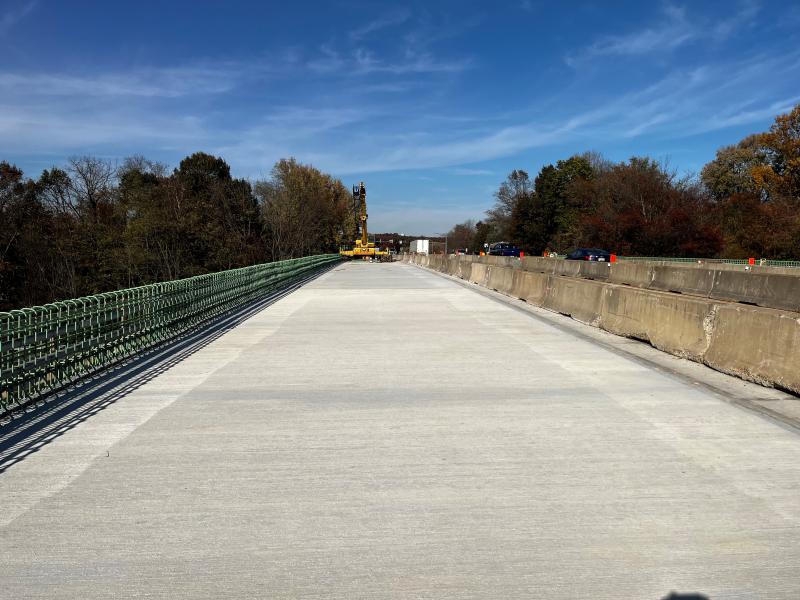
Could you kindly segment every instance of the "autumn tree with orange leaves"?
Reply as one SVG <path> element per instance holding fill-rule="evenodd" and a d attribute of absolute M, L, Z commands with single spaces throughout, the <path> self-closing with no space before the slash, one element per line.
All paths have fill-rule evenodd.
<path fill-rule="evenodd" d="M 698 179 L 680 178 L 671 170 L 647 157 L 637 157 L 615 164 L 589 152 L 544 167 L 534 179 L 534 187 L 512 195 L 506 193 L 522 171 L 515 169 L 496 194 L 498 201 L 482 223 L 484 230 L 503 235 L 529 253 L 538 254 L 547 249 L 562 253 L 579 246 L 598 246 L 621 254 L 687 257 L 694 256 L 744 258 L 800 259 L 800 109 L 799 105 L 788 113 L 778 116 L 769 131 L 748 136 L 736 144 L 719 149 L 714 159 L 704 166 Z"/>

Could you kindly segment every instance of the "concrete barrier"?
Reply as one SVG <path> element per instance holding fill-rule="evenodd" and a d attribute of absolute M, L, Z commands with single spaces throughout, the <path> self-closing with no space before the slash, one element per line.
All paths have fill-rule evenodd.
<path fill-rule="evenodd" d="M 704 362 L 715 369 L 764 385 L 775 386 L 800 394 L 800 324 L 800 314 L 735 304 L 716 304 L 714 320 L 709 347 L 704 356 Z"/>
<path fill-rule="evenodd" d="M 716 273 L 711 269 L 681 266 L 654 265 L 650 267 L 650 284 L 646 287 L 663 291 L 708 297 L 712 290 Z"/>
<path fill-rule="evenodd" d="M 652 282 L 652 266 L 646 263 L 631 262 L 629 263 L 622 262 L 611 265 L 608 281 L 612 283 L 637 287 L 649 288 Z"/>
<path fill-rule="evenodd" d="M 482 262 L 473 262 L 470 270 L 469 281 L 486 287 L 488 283 L 487 277 L 490 267 Z"/>
<path fill-rule="evenodd" d="M 603 310 L 604 298 L 604 284 L 592 281 L 573 278 L 554 276 L 549 276 L 543 302 L 542 307 L 570 316 L 575 319 L 599 327 Z"/>
<path fill-rule="evenodd" d="M 602 281 L 607 281 L 610 277 L 612 264 L 603 262 L 587 262 L 577 262 L 580 264 L 579 271 L 580 277 Z M 562 261 L 565 262 L 574 262 L 572 261 Z"/>
<path fill-rule="evenodd" d="M 800 311 L 800 269 L 791 272 L 787 269 L 774 269 L 766 267 L 755 267 L 748 269 L 740 265 L 698 265 L 638 263 L 622 263 L 611 264 L 608 282 L 664 291 L 756 305 L 768 308 Z"/>
<path fill-rule="evenodd" d="M 600 327 L 615 334 L 645 341 L 657 348 L 675 355 L 701 362 L 709 344 L 709 340 L 707 328 L 709 320 L 714 313 L 714 303 L 706 299 L 675 295 L 622 286 L 605 285 L 606 296 L 600 321 Z"/>
<path fill-rule="evenodd" d="M 541 306 L 544 300 L 548 287 L 550 275 L 544 273 L 525 271 L 520 269 L 513 272 L 513 279 L 511 295 L 517 298 L 536 305 Z"/>
<path fill-rule="evenodd" d="M 530 271 L 554 273 L 555 265 L 555 260 L 534 256 L 528 257 L 527 255 L 520 260 L 522 269 Z"/>
<path fill-rule="evenodd" d="M 796 312 L 800 311 L 800 276 L 777 273 L 753 272 L 739 272 L 727 270 L 720 270 L 715 273 L 714 282 L 709 294 L 713 298 L 754 304 L 760 306 L 788 310 Z"/>
<path fill-rule="evenodd" d="M 618 262 L 613 264 L 584 261 L 570 261 L 537 257 L 485 257 L 469 256 L 417 255 L 410 258 L 411 262 L 466 279 L 470 277 L 472 262 L 479 262 L 496 267 L 506 267 L 575 278 L 590 279 L 635 287 L 736 302 L 791 311 L 800 311 L 800 270 L 755 266 L 747 269 L 742 265 L 718 264 L 680 264 L 661 262 Z"/>
<path fill-rule="evenodd" d="M 508 294 L 512 291 L 513 273 L 517 270 L 509 267 L 495 266 L 490 266 L 488 269 L 487 281 L 486 286 L 494 290 Z"/>
<path fill-rule="evenodd" d="M 502 257 L 437 257 L 414 256 L 408 262 L 446 272 L 619 335 L 642 340 L 665 352 L 706 364 L 715 369 L 758 383 L 800 393 L 800 312 L 777 309 L 756 305 L 762 303 L 798 308 L 800 277 L 781 273 L 753 272 L 685 266 L 677 267 L 639 263 L 596 264 L 559 261 L 535 258 L 519 260 Z M 743 303 L 742 297 L 750 299 L 752 304 Z"/>

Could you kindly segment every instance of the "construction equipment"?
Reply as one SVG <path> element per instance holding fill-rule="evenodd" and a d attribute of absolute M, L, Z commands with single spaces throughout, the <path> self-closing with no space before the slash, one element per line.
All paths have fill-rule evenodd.
<path fill-rule="evenodd" d="M 363 181 L 357 186 L 353 186 L 353 197 L 354 209 L 357 214 L 357 226 L 359 238 L 355 240 L 352 248 L 340 249 L 340 255 L 356 259 L 368 260 L 391 261 L 391 256 L 388 250 L 382 250 L 376 246 L 374 242 L 370 242 L 368 238 L 367 220 L 366 191 Z"/>

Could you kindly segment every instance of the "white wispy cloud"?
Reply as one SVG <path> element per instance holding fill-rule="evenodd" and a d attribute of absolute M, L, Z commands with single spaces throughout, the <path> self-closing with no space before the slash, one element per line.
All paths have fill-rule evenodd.
<path fill-rule="evenodd" d="M 385 14 L 349 32 L 349 38 L 353 41 L 359 41 L 371 34 L 384 29 L 402 24 L 409 20 L 411 14 L 409 10 L 405 8 L 400 8 Z"/>
<path fill-rule="evenodd" d="M 307 67 L 316 74 L 359 76 L 374 74 L 406 75 L 415 74 L 457 73 L 468 69 L 474 64 L 469 58 L 448 59 L 438 58 L 427 52 L 406 51 L 400 57 L 379 57 L 376 53 L 360 46 L 346 53 L 341 53 L 333 49 L 329 45 L 320 46 L 320 55 L 307 62 Z"/>
<path fill-rule="evenodd" d="M 82 110 L 73 104 L 60 108 L 49 105 L 33 105 L 29 107 L 0 104 L 0 146 L 14 149 L 14 153 L 51 153 L 64 155 L 89 152 L 99 152 L 102 147 L 119 144 L 122 139 L 130 147 L 157 151 L 172 148 L 188 148 L 206 144 L 209 138 L 200 119 L 190 115 L 149 114 L 141 109 L 124 109 Z"/>
<path fill-rule="evenodd" d="M 409 9 L 402 7 L 387 13 L 349 32 L 343 39 L 331 40 L 319 46 L 317 52 L 306 59 L 305 66 L 313 73 L 320 75 L 368 76 L 378 74 L 397 76 L 448 73 L 457 73 L 470 68 L 475 64 L 470 57 L 446 57 L 432 47 L 445 40 L 458 36 L 477 23 L 476 19 L 454 21 L 446 15 L 434 20 L 426 10 L 415 16 Z M 384 50 L 378 53 L 370 43 L 371 34 L 390 28 L 399 29 L 393 36 L 396 42 L 390 45 L 391 50 Z"/>
<path fill-rule="evenodd" d="M 504 121 L 466 119 L 467 128 L 421 111 L 414 113 L 403 100 L 394 105 L 359 94 L 328 95 L 325 99 L 298 101 L 251 112 L 247 119 L 231 123 L 213 110 L 193 110 L 195 95 L 167 109 L 152 111 L 152 101 L 169 102 L 173 89 L 143 92 L 137 85 L 109 84 L 108 94 L 91 101 L 76 92 L 74 82 L 64 86 L 73 96 L 52 96 L 41 81 L 20 100 L 4 96 L 0 103 L 0 146 L 18 152 L 93 153 L 107 147 L 125 147 L 123 154 L 173 151 L 181 155 L 202 147 L 226 157 L 238 172 L 249 176 L 263 175 L 277 159 L 291 154 L 338 174 L 414 169 L 447 168 L 451 174 L 467 176 L 489 175 L 493 172 L 470 165 L 509 156 L 534 148 L 553 146 L 576 140 L 598 140 L 623 142 L 647 134 L 671 139 L 762 121 L 787 110 L 800 99 L 787 85 L 781 90 L 767 85 L 772 73 L 781 72 L 789 82 L 800 77 L 800 52 L 780 57 L 758 56 L 711 66 L 678 69 L 645 87 L 607 98 L 586 99 L 537 119 L 508 118 Z M 0 76 L 0 87 L 14 81 Z"/>
<path fill-rule="evenodd" d="M 481 169 L 461 167 L 455 167 L 447 170 L 454 175 L 469 176 L 490 176 L 496 174 L 492 171 L 487 169 Z"/>
<path fill-rule="evenodd" d="M 479 27 L 483 20 L 481 16 L 474 14 L 455 18 L 451 15 L 443 17 L 441 21 L 433 19 L 429 14 L 423 14 L 405 33 L 402 38 L 404 50 L 420 53 L 428 52 L 433 48 L 439 46 L 446 41 L 457 38 Z"/>
<path fill-rule="evenodd" d="M 161 68 L 113 74 L 102 73 L 91 75 L 72 75 L 52 73 L 26 73 L 0 72 L 0 88 L 6 95 L 59 96 L 70 96 L 173 97 L 192 95 L 215 94 L 230 91 L 236 84 L 242 74 L 238 68 L 211 68 L 187 67 L 185 68 Z"/>
<path fill-rule="evenodd" d="M 314 72 L 323 74 L 332 73 L 337 73 L 343 70 L 347 65 L 347 61 L 341 57 L 339 52 L 334 49 L 327 44 L 325 44 L 319 47 L 319 55 L 311 59 L 306 62 L 306 67 Z"/>
<path fill-rule="evenodd" d="M 734 107 L 720 111 L 715 114 L 711 115 L 709 119 L 702 123 L 698 123 L 694 128 L 694 132 L 699 133 L 734 127 L 771 119 L 777 115 L 789 112 L 800 102 L 800 96 L 794 95 L 764 104 L 757 102 L 747 102 L 745 107 Z"/>
<path fill-rule="evenodd" d="M 740 0 L 737 11 L 729 17 L 721 20 L 713 27 L 713 34 L 718 39 L 726 39 L 740 28 L 749 26 L 753 23 L 753 19 L 757 16 L 761 9 L 760 3 L 756 0 Z"/>
<path fill-rule="evenodd" d="M 589 46 L 565 57 L 565 63 L 574 67 L 591 60 L 606 57 L 647 55 L 656 52 L 667 52 L 690 43 L 711 37 L 720 40 L 727 38 L 740 28 L 750 24 L 761 8 L 757 0 L 740 0 L 739 4 L 733 5 L 733 12 L 728 18 L 724 18 L 714 23 L 706 23 L 696 17 L 688 17 L 684 7 L 667 2 L 661 6 L 661 20 L 655 25 L 625 34 L 605 36 L 594 42 Z"/>
<path fill-rule="evenodd" d="M 271 60 L 256 58 L 249 62 L 222 62 L 91 74 L 13 73 L 0 70 L 0 145 L 8 153 L 116 154 L 145 153 L 163 161 L 165 154 L 178 157 L 201 148 L 224 156 L 240 175 L 262 176 L 276 159 L 292 155 L 340 175 L 410 169 L 447 169 L 448 175 L 492 176 L 480 162 L 517 155 L 535 148 L 562 148 L 569 143 L 597 148 L 600 144 L 625 144 L 646 134 L 656 139 L 688 137 L 703 132 L 762 122 L 789 108 L 799 95 L 790 83 L 800 79 L 800 52 L 751 56 L 723 62 L 677 67 L 644 87 L 601 92 L 589 80 L 525 103 L 519 99 L 498 111 L 483 110 L 473 105 L 462 109 L 446 91 L 448 78 L 434 75 L 466 69 L 465 61 L 443 59 L 433 53 L 376 54 L 358 46 L 342 53 L 329 47 L 319 55 L 336 63 L 318 74 L 308 62 L 308 53 L 295 49 Z M 226 100 L 243 89 L 246 101 L 235 95 L 243 114 L 231 110 Z"/>
<path fill-rule="evenodd" d="M 683 8 L 670 4 L 665 4 L 662 8 L 664 19 L 655 26 L 632 32 L 627 34 L 607 36 L 598 40 L 577 54 L 568 56 L 566 60 L 568 64 L 574 65 L 583 61 L 606 56 L 639 55 L 649 53 L 655 50 L 668 50 L 678 47 L 695 38 L 696 34 L 695 25 L 687 19 Z"/>
<path fill-rule="evenodd" d="M 595 148 L 599 139 L 605 144 L 624 143 L 646 134 L 658 139 L 680 139 L 715 130 L 761 122 L 789 109 L 798 99 L 796 93 L 785 93 L 767 85 L 771 73 L 782 72 L 789 81 L 800 76 L 800 54 L 780 57 L 756 57 L 709 66 L 676 69 L 650 85 L 608 98 L 597 98 L 557 115 L 500 126 L 492 121 L 483 128 L 457 129 L 429 129 L 431 120 L 415 123 L 407 116 L 384 114 L 374 120 L 367 116 L 362 119 L 355 112 L 352 122 L 336 134 L 335 151 L 326 151 L 324 140 L 316 139 L 314 144 L 295 146 L 292 151 L 304 156 L 313 156 L 314 163 L 341 174 L 414 169 L 447 168 L 456 175 L 480 174 L 482 170 L 463 166 L 514 155 L 527 150 L 586 140 Z M 244 158 L 255 154 L 246 146 L 238 148 L 238 154 Z M 383 123 L 379 136 L 373 124 Z M 396 127 L 386 125 L 396 121 Z"/>
<path fill-rule="evenodd" d="M 38 0 L 32 0 L 28 2 L 24 2 L 0 15 L 0 35 L 5 34 L 26 17 L 35 9 L 38 3 Z"/>

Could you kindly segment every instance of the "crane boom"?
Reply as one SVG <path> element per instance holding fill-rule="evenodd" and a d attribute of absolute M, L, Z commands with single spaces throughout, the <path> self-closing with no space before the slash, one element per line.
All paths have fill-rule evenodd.
<path fill-rule="evenodd" d="M 358 237 L 354 242 L 352 249 L 340 249 L 340 255 L 356 258 L 384 260 L 390 259 L 390 253 L 386 250 L 381 250 L 375 246 L 375 243 L 369 241 L 367 222 L 368 217 L 366 199 L 366 189 L 363 181 L 358 185 L 353 187 L 353 208 L 357 221 L 358 232 L 357 233 Z"/>
<path fill-rule="evenodd" d="M 361 231 L 361 243 L 362 247 L 366 247 L 368 245 L 368 241 L 367 218 L 368 218 L 366 200 L 366 189 L 363 180 L 357 188 L 354 187 L 354 194 L 358 193 L 359 203 L 359 216 Z"/>

